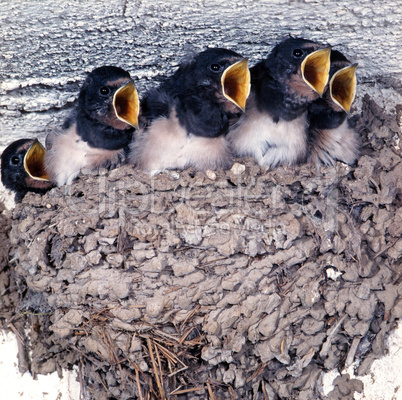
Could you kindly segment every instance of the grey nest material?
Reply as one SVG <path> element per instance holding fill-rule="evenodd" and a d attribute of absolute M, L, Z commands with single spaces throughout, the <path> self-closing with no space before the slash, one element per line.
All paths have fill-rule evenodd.
<path fill-rule="evenodd" d="M 373 360 L 384 354 L 386 337 L 402 314 L 401 260 L 402 242 L 402 173 L 401 150 L 395 146 L 398 129 L 396 117 L 387 115 L 367 96 L 364 100 L 362 114 L 355 118 L 356 127 L 363 136 L 363 154 L 354 168 L 342 164 L 317 170 L 309 165 L 265 171 L 248 159 L 238 160 L 229 171 L 171 171 L 152 177 L 128 166 L 109 171 L 83 174 L 68 188 L 54 189 L 44 196 L 30 194 L 14 210 L 12 219 L 10 265 L 3 268 L 1 277 L 12 275 L 18 296 L 7 306 L 5 323 L 12 324 L 19 333 L 29 326 L 32 357 L 25 364 L 34 373 L 46 373 L 77 364 L 86 397 L 96 399 L 323 399 L 320 382 L 321 372 L 336 368 L 340 370 L 357 360 L 356 369 L 360 375 L 367 372 Z M 362 383 L 340 374 L 328 399 L 353 399 L 353 392 L 362 390 Z"/>

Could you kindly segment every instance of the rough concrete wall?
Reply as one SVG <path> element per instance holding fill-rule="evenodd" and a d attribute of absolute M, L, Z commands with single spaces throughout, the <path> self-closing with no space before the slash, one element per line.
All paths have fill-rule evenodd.
<path fill-rule="evenodd" d="M 102 64 L 114 64 L 124 67 L 137 77 L 136 83 L 142 93 L 163 76 L 171 73 L 190 48 L 200 50 L 208 46 L 219 46 L 231 48 L 250 58 L 252 63 L 264 56 L 278 40 L 289 34 L 327 42 L 344 52 L 350 59 L 359 63 L 359 96 L 372 89 L 383 90 L 386 101 L 394 106 L 398 102 L 394 91 L 387 88 L 400 86 L 402 54 L 399 47 L 402 41 L 400 23 L 402 16 L 400 2 L 363 0 L 356 1 L 306 0 L 302 1 L 268 0 L 257 1 L 241 0 L 235 2 L 194 0 L 185 1 L 179 0 L 119 0 L 51 1 L 32 0 L 28 1 L 0 1 L 0 114 L 2 121 L 0 129 L 0 151 L 13 139 L 34 136 L 44 139 L 45 131 L 52 125 L 59 125 L 72 106 L 85 73 Z M 389 77 L 396 79 L 390 83 Z"/>

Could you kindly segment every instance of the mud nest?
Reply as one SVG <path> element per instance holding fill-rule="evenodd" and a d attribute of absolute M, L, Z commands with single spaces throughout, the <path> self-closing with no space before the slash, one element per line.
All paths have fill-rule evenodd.
<path fill-rule="evenodd" d="M 320 379 L 323 371 L 355 364 L 357 373 L 366 374 L 372 362 L 384 354 L 386 337 L 402 314 L 401 286 L 402 216 L 402 166 L 397 117 L 387 115 L 366 95 L 361 113 L 354 122 L 363 139 L 363 154 L 355 166 L 341 164 L 318 171 L 309 165 L 266 172 L 249 159 L 238 160 L 230 171 L 198 172 L 191 170 L 166 172 L 152 178 L 128 166 L 109 171 L 83 174 L 71 186 L 52 190 L 44 196 L 30 194 L 13 210 L 8 263 L 2 262 L 0 289 L 3 295 L 3 324 L 19 334 L 19 368 L 38 374 L 78 365 L 84 394 L 92 399 L 323 399 Z M 328 399 L 352 399 L 354 391 L 362 391 L 362 383 L 340 374 Z"/>

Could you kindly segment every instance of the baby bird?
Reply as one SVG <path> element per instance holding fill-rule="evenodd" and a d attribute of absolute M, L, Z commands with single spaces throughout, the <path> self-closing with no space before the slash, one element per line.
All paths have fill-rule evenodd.
<path fill-rule="evenodd" d="M 338 51 L 332 51 L 331 56 L 331 60 L 330 79 L 329 86 L 323 97 L 310 104 L 308 117 L 309 121 L 309 136 L 310 148 L 308 161 L 318 166 L 321 164 L 328 165 L 334 165 L 337 160 L 351 165 L 358 158 L 360 143 L 358 135 L 354 129 L 350 127 L 347 117 L 356 94 L 356 70 L 357 64 L 351 64 L 343 54 Z"/>
<path fill-rule="evenodd" d="M 176 72 L 156 89 L 149 91 L 141 103 L 142 117 L 144 125 L 138 132 L 131 146 L 130 162 L 153 174 L 169 169 L 183 169 L 192 166 L 199 170 L 214 169 L 228 165 L 231 160 L 231 154 L 226 139 L 226 134 L 231 126 L 243 112 L 250 89 L 250 73 L 248 67 L 248 60 L 233 51 L 219 48 L 212 48 L 202 52 L 189 61 L 182 64 Z"/>
<path fill-rule="evenodd" d="M 251 94 L 247 104 L 246 111 L 231 129 L 228 135 L 228 139 L 236 156 L 253 156 L 261 166 L 272 168 L 278 165 L 291 165 L 305 161 L 307 150 L 307 106 L 322 94 L 327 83 L 330 66 L 330 56 L 331 48 L 322 44 L 299 38 L 289 38 L 276 45 L 266 59 L 259 62 L 251 69 Z"/>
<path fill-rule="evenodd" d="M 1 181 L 5 187 L 15 193 L 15 202 L 21 202 L 24 196 L 29 192 L 33 192 L 43 194 L 53 187 L 45 170 L 44 161 L 46 150 L 37 139 L 19 139 L 8 146 L 1 155 Z"/>
<path fill-rule="evenodd" d="M 61 132 L 51 132 L 46 139 L 47 154 L 46 159 L 46 169 L 52 182 L 60 186 L 71 183 L 82 168 L 93 168 L 118 163 L 131 141 L 134 128 L 138 128 L 139 103 L 138 94 L 129 73 L 120 68 L 112 66 L 104 66 L 95 69 L 90 73 L 84 82 L 79 94 L 78 104 L 72 115 L 63 124 Z"/>

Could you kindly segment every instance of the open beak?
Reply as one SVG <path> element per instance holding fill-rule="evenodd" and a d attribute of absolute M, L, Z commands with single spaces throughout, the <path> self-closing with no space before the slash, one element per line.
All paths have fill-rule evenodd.
<path fill-rule="evenodd" d="M 118 119 L 138 129 L 138 118 L 140 105 L 139 104 L 139 99 L 137 91 L 132 80 L 130 82 L 118 89 L 115 93 L 113 99 L 113 105 L 115 113 Z"/>
<path fill-rule="evenodd" d="M 24 159 L 24 170 L 28 173 L 30 177 L 36 180 L 49 181 L 49 177 L 46 172 L 45 167 L 45 162 L 46 150 L 36 138 L 35 140 L 26 153 Z"/>
<path fill-rule="evenodd" d="M 349 113 L 356 94 L 356 69 L 358 64 L 357 63 L 350 66 L 341 69 L 336 72 L 332 77 L 329 84 L 330 90 L 330 94 L 333 101 L 337 104 L 345 111 Z"/>
<path fill-rule="evenodd" d="M 315 51 L 307 56 L 303 61 L 301 67 L 301 71 L 303 79 L 307 84 L 321 96 L 323 93 L 329 77 L 331 46 L 326 48 Z"/>
<path fill-rule="evenodd" d="M 248 59 L 246 58 L 242 60 L 237 62 L 226 68 L 222 75 L 221 80 L 222 87 L 223 93 L 225 97 L 236 105 L 243 111 L 245 111 L 246 101 L 249 95 L 250 91 L 250 72 L 248 66 Z"/>

